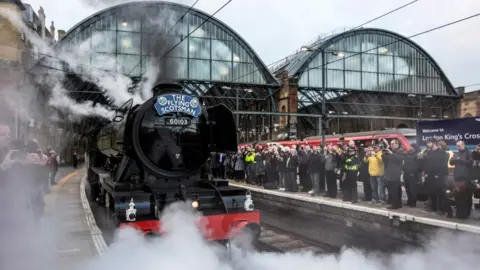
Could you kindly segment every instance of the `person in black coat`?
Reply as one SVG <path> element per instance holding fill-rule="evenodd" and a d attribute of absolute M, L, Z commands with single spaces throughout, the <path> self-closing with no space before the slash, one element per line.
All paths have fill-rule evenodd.
<path fill-rule="evenodd" d="M 296 150 L 292 149 L 290 151 L 290 155 L 287 156 L 286 165 L 286 178 L 285 185 L 286 191 L 295 192 L 299 191 L 298 190 L 297 178 L 297 174 L 299 163 L 299 158 L 297 154 Z"/>
<path fill-rule="evenodd" d="M 471 177 L 472 181 L 477 181 L 477 186 L 480 182 L 480 144 L 478 144 L 475 149 L 471 154 L 473 162 L 473 167 L 471 171 Z M 480 198 L 480 188 L 478 188 L 473 191 L 474 193 L 474 197 L 476 198 Z M 475 204 L 475 208 L 478 208 L 479 204 Z"/>
<path fill-rule="evenodd" d="M 422 160 L 417 158 L 420 152 L 420 148 L 417 144 L 413 143 L 409 151 L 405 153 L 405 156 L 403 168 L 403 178 L 405 186 L 407 197 L 407 206 L 416 207 L 417 195 L 417 185 L 421 180 Z"/>
<path fill-rule="evenodd" d="M 312 188 L 312 184 L 309 176 L 308 169 L 308 165 L 311 152 L 310 146 L 302 145 L 298 151 L 297 153 L 299 161 L 298 170 L 300 184 L 305 192 L 310 191 Z"/>
<path fill-rule="evenodd" d="M 473 163 L 471 172 L 471 176 L 472 180 L 480 180 L 480 144 L 478 144 L 475 149 L 475 150 L 471 152 L 472 161 Z"/>
<path fill-rule="evenodd" d="M 353 203 L 357 203 L 358 199 L 358 191 L 357 182 L 359 173 L 360 165 L 360 160 L 358 156 L 354 147 L 349 147 L 345 155 L 344 166 L 344 176 L 345 180 L 343 182 L 343 201 L 347 201 Z"/>
<path fill-rule="evenodd" d="M 403 149 L 401 149 L 399 144 L 397 140 L 392 140 L 390 143 L 390 147 L 384 150 L 383 158 L 385 166 L 385 170 L 384 177 L 388 192 L 390 205 L 387 209 L 398 209 L 402 207 L 402 201 L 401 176 L 402 172 L 403 162 L 405 158 L 405 153 Z"/>
<path fill-rule="evenodd" d="M 358 180 L 363 183 L 364 198 L 364 201 L 368 202 L 372 201 L 372 189 L 370 181 L 370 177 L 368 169 L 368 163 L 366 162 L 361 162 L 359 173 L 359 178 Z M 370 152 L 374 150 L 363 146 L 365 145 L 361 145 L 359 150 L 358 152 L 360 160 L 363 161 L 365 157 L 367 151 L 369 151 Z"/>
<path fill-rule="evenodd" d="M 469 150 L 465 148 L 465 143 L 462 141 L 458 141 L 456 144 L 458 151 L 454 155 L 450 161 L 450 165 L 455 165 L 454 174 L 455 186 L 466 186 L 462 190 L 455 195 L 456 215 L 457 218 L 464 219 L 468 218 L 470 215 L 473 202 L 472 199 L 472 189 L 470 188 L 471 184 L 470 172 L 473 166 L 473 162 L 471 154 Z"/>
<path fill-rule="evenodd" d="M 78 168 L 78 156 L 76 152 L 74 152 L 73 155 L 72 159 L 73 167 L 74 169 Z"/>
<path fill-rule="evenodd" d="M 280 191 L 286 191 L 287 181 L 287 171 L 286 164 L 289 154 L 285 148 L 283 148 L 283 149 L 275 154 L 278 161 L 278 165 L 277 167 L 279 174 L 279 182 L 278 186 Z"/>
<path fill-rule="evenodd" d="M 308 171 L 312 185 L 313 189 L 309 191 L 309 194 L 313 196 L 318 196 L 325 192 L 325 179 L 321 172 L 324 171 L 324 166 L 325 168 L 324 161 L 325 163 L 324 156 L 319 151 L 317 147 L 315 147 L 309 157 L 308 166 Z M 323 182 L 320 181 L 323 180 Z"/>
<path fill-rule="evenodd" d="M 448 153 L 439 147 L 436 139 L 432 138 L 427 141 L 427 146 L 430 150 L 425 151 L 423 155 L 424 163 L 425 187 L 429 195 L 431 211 L 436 211 L 440 214 L 447 212 L 445 200 L 446 183 L 445 179 L 448 174 L 448 161 L 449 157 Z"/>
<path fill-rule="evenodd" d="M 264 162 L 264 158 L 262 154 L 258 152 L 257 151 L 255 158 L 254 169 L 253 169 L 255 174 L 254 181 L 255 184 L 261 186 L 264 184 L 264 180 L 266 169 Z"/>

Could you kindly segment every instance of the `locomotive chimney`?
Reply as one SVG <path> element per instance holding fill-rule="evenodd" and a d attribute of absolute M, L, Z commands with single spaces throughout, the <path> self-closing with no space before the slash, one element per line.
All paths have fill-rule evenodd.
<path fill-rule="evenodd" d="M 160 94 L 166 89 L 170 90 L 168 91 L 174 90 L 179 92 L 183 90 L 183 86 L 173 81 L 164 81 L 166 82 L 161 82 L 152 88 L 153 96 L 161 95 Z"/>

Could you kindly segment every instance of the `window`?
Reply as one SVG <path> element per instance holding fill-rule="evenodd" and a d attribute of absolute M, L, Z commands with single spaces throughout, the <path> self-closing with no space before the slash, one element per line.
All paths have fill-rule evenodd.
<path fill-rule="evenodd" d="M 200 38 L 196 38 L 190 37 L 189 40 L 189 57 L 191 58 L 204 59 L 210 59 L 210 40 L 208 39 Z"/>
<path fill-rule="evenodd" d="M 232 64 L 231 62 L 221 61 L 212 61 L 212 80 L 223 81 L 229 81 L 233 79 L 231 77 L 232 73 Z"/>
<path fill-rule="evenodd" d="M 95 44 L 93 44 L 94 48 L 94 51 L 98 52 L 109 53 L 115 53 L 116 49 L 116 32 L 112 31 L 96 31 L 94 35 L 94 36 L 98 36 L 102 39 L 98 42 L 95 42 Z"/>
<path fill-rule="evenodd" d="M 232 61 L 232 43 L 231 41 L 217 40 L 212 40 L 211 42 L 212 50 L 212 60 L 217 60 Z"/>
<path fill-rule="evenodd" d="M 118 53 L 135 54 L 140 54 L 140 34 L 136 33 L 120 32 L 118 32 L 118 44 L 117 42 Z"/>
<path fill-rule="evenodd" d="M 208 60 L 200 60 L 190 59 L 189 62 L 189 75 L 190 79 L 206 80 L 210 80 L 210 61 Z"/>

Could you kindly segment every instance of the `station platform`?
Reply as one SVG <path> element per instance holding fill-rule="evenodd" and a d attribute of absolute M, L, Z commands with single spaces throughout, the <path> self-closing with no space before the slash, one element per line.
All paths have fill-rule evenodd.
<path fill-rule="evenodd" d="M 97 227 L 85 193 L 86 172 L 85 168 L 74 169 L 67 167 L 63 167 L 59 169 L 59 175 L 57 184 L 52 186 L 51 191 L 45 197 L 46 206 L 45 211 L 45 219 L 55 221 L 57 229 L 62 236 L 56 239 L 57 257 L 58 265 L 62 270 L 61 266 L 71 267 L 102 254 L 106 251 L 107 247 L 103 239 L 101 231 Z"/>
<path fill-rule="evenodd" d="M 233 186 L 243 187 L 249 189 L 252 193 L 254 200 L 257 199 L 288 208 L 292 209 L 294 208 L 303 211 L 302 207 L 309 210 L 304 211 L 323 211 L 329 214 L 335 213 L 338 216 L 345 216 L 345 220 L 360 219 L 377 224 L 382 217 L 390 220 L 397 219 L 401 222 L 405 222 L 421 224 L 432 227 L 472 233 L 480 235 L 480 210 L 473 210 L 470 218 L 465 220 L 461 220 L 438 215 L 424 210 L 423 203 L 418 202 L 415 208 L 409 207 L 405 207 L 395 210 L 388 210 L 386 205 L 377 205 L 360 201 L 355 204 L 344 202 L 340 199 L 335 199 L 319 196 L 312 196 L 305 192 L 299 192 L 295 193 L 276 190 L 267 190 L 262 187 L 234 181 L 229 182 Z M 363 187 L 360 183 L 359 188 L 359 199 L 363 194 Z"/>

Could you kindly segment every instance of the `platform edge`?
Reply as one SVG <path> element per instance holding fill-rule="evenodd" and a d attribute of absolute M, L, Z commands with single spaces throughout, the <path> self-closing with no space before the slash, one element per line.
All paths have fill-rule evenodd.
<path fill-rule="evenodd" d="M 271 190 L 266 190 L 245 185 L 230 183 L 231 186 L 242 187 L 257 192 L 285 198 L 295 200 L 326 205 L 371 214 L 383 216 L 390 218 L 395 217 L 401 217 L 406 220 L 436 227 L 460 231 L 477 234 L 480 234 L 480 227 L 459 223 L 434 219 L 432 218 L 413 216 L 414 215 L 380 209 L 369 208 L 367 207 L 326 200 L 316 197 L 308 198 L 296 196 L 293 194 L 285 193 L 281 193 Z"/>
<path fill-rule="evenodd" d="M 80 188 L 80 193 L 82 205 L 85 213 L 85 218 L 91 234 L 94 245 L 99 256 L 102 256 L 108 249 L 102 233 L 100 229 L 99 229 L 97 225 L 86 194 L 85 184 L 86 182 L 86 176 L 84 176 L 81 181 Z"/>

